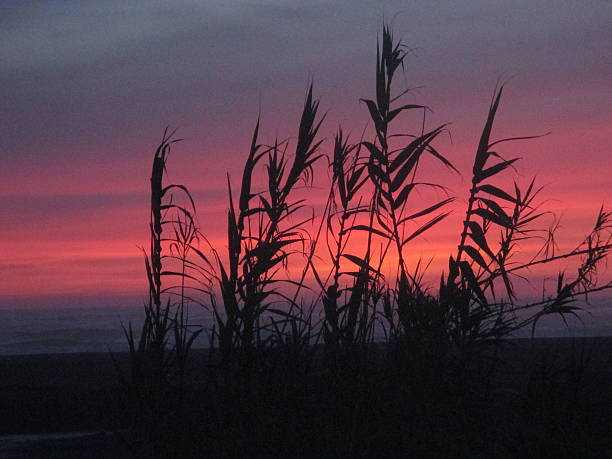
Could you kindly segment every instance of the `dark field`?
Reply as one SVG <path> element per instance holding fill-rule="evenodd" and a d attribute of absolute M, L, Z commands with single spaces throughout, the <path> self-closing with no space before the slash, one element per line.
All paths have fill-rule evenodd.
<path fill-rule="evenodd" d="M 310 457 L 405 457 L 408 453 L 420 457 L 526 457 L 612 457 L 612 338 L 591 338 L 586 340 L 560 339 L 515 340 L 503 345 L 494 364 L 484 358 L 454 374 L 447 361 L 442 368 L 420 362 L 417 357 L 387 353 L 382 346 L 336 355 L 334 372 L 320 363 L 330 356 L 314 356 L 306 371 L 303 362 L 285 362 L 286 356 L 267 356 L 259 360 L 264 367 L 252 370 L 250 390 L 244 391 L 243 382 L 224 378 L 245 379 L 245 372 L 210 366 L 206 351 L 194 351 L 188 373 L 184 409 L 174 422 L 183 424 L 181 442 L 192 445 L 175 456 Z M 1 390 L 0 457 L 130 457 L 134 444 L 140 456 L 152 455 L 153 440 L 126 438 L 136 419 L 127 407 L 125 390 L 119 385 L 116 371 L 109 354 L 67 354 L 0 357 Z M 18 442 L 19 434 L 46 434 L 83 431 L 83 436 L 60 438 L 33 435 Z M 128 364 L 127 355 L 117 355 L 120 365 Z"/>

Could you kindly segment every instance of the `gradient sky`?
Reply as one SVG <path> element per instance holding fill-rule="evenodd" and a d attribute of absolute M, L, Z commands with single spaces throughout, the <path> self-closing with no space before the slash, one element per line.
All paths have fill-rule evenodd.
<path fill-rule="evenodd" d="M 225 207 L 224 172 L 237 178 L 261 106 L 263 141 L 294 136 L 308 80 L 312 78 L 323 110 L 328 112 L 322 135 L 329 138 L 339 123 L 356 134 L 366 125 L 367 113 L 357 100 L 373 95 L 376 36 L 384 17 L 413 50 L 408 60 L 403 85 L 422 86 L 408 98 L 433 108 L 427 124 L 451 122 L 451 135 L 441 139 L 439 147 L 468 178 L 474 151 L 496 81 L 508 83 L 493 137 L 552 133 L 544 138 L 506 146 L 504 154 L 524 158 L 518 168 L 522 182 L 537 173 L 550 209 L 563 215 L 560 245 L 579 239 L 588 231 L 599 205 L 610 202 L 612 187 L 612 2 L 606 0 L 564 1 L 392 1 L 341 0 L 332 2 L 256 1 L 6 1 L 0 2 L 0 197 L 3 202 L 0 223 L 0 306 L 121 303 L 146 294 L 143 262 L 138 246 L 147 244 L 148 182 L 152 153 L 166 124 L 178 128 L 183 141 L 170 156 L 170 179 L 188 185 L 195 193 L 201 217 L 213 241 L 219 238 Z M 430 179 L 446 183 L 457 197 L 454 219 L 419 243 L 420 253 L 445 258 L 455 239 L 467 190 L 466 180 L 442 171 Z M 311 196 L 323 196 L 316 187 Z"/>

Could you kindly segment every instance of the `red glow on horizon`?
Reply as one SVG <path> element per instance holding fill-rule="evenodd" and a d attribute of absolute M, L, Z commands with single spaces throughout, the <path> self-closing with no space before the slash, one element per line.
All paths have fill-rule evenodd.
<path fill-rule="evenodd" d="M 258 91 L 261 96 L 261 141 L 270 144 L 274 139 L 295 141 L 305 79 L 313 74 L 315 95 L 321 94 L 321 111 L 328 115 L 321 129 L 322 152 L 329 154 L 337 124 L 343 125 L 354 141 L 369 128 L 367 110 L 358 98 L 374 96 L 373 68 L 375 33 L 366 54 L 357 41 L 355 49 L 311 50 L 299 60 L 296 53 L 258 56 L 264 62 L 279 61 L 272 69 L 231 48 L 207 57 L 217 66 L 206 64 L 206 79 L 188 66 L 167 66 L 165 76 L 180 72 L 185 81 L 151 80 L 140 67 L 124 74 L 121 70 L 127 59 L 108 67 L 117 72 L 109 87 L 103 88 L 98 74 L 68 82 L 60 65 L 61 85 L 39 88 L 26 82 L 38 78 L 36 62 L 15 72 L 14 91 L 8 90 L 16 108 L 6 124 L 13 160 L 4 162 L 0 193 L 3 199 L 0 295 L 135 294 L 147 293 L 141 246 L 148 247 L 149 187 L 152 154 L 166 122 L 178 124 L 184 141 L 175 145 L 168 164 L 169 182 L 186 184 L 193 193 L 198 209 L 198 222 L 209 241 L 223 255 L 227 250 L 226 211 L 228 205 L 226 171 L 236 191 L 258 112 Z M 507 84 L 492 137 L 497 138 L 552 133 L 542 138 L 504 145 L 499 152 L 508 158 L 521 157 L 515 174 L 506 176 L 503 186 L 511 186 L 514 178 L 523 186 L 535 175 L 543 188 L 543 208 L 562 216 L 559 246 L 569 248 L 589 231 L 600 205 L 610 206 L 612 133 L 608 75 L 590 71 L 580 58 L 599 63 L 602 56 L 591 56 L 586 49 L 572 69 L 570 59 L 548 68 L 532 55 L 518 57 L 503 46 L 493 60 L 487 43 L 448 25 L 442 32 L 469 39 L 470 48 L 450 57 L 444 53 L 455 43 L 437 43 L 425 37 L 433 61 L 414 56 L 397 86 L 428 85 L 408 95 L 416 103 L 431 104 L 433 111 L 426 116 L 427 128 L 450 122 L 449 135 L 439 136 L 439 148 L 464 176 L 452 175 L 438 165 L 424 165 L 418 172 L 423 181 L 444 184 L 455 199 L 450 217 L 406 247 L 410 264 L 430 260 L 429 277 L 435 281 L 447 266 L 449 255 L 456 251 L 469 188 L 470 170 L 496 76 L 463 62 L 477 63 L 496 72 L 519 69 L 519 76 Z M 329 177 L 323 161 L 316 167 L 313 188 L 300 191 L 315 213 L 320 213 L 328 193 Z M 175 85 L 163 103 L 148 102 L 156 84 Z M 544 29 L 529 39 L 541 41 L 546 50 L 557 48 Z M 252 68 L 253 73 L 226 73 L 224 58 L 243 68 Z M 421 114 L 406 120 L 406 131 L 417 132 L 421 129 Z M 416 211 L 440 197 L 424 192 L 414 207 Z M 322 272 L 331 268 L 324 250 L 317 254 Z M 351 27 L 338 45 L 354 46 Z M 296 267 L 289 274 L 293 279 L 301 273 L 300 255 L 294 255 Z M 387 273 L 394 272 L 393 254 L 381 269 Z M 364 252 L 357 237 L 350 248 L 351 253 Z M 27 127 L 37 134 L 23 138 L 18 127 Z M 255 176 L 254 187 L 266 188 L 263 176 Z M 496 17 L 507 27 L 503 7 Z M 319 222 L 315 220 L 308 229 L 313 235 Z M 37 124 L 28 117 L 41 114 Z M 37 57 L 33 52 L 24 57 L 25 61 Z M 152 59 L 161 71 L 164 63 Z M 126 100 L 130 90 L 139 94 Z M 612 273 L 608 265 L 602 275 Z"/>

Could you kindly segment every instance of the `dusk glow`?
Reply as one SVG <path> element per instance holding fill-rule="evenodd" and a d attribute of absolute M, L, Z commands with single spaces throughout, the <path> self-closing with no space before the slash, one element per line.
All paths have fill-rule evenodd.
<path fill-rule="evenodd" d="M 601 458 L 612 452 L 612 22 L 611 0 L 72 0 L 0 0 L 0 413 L 0 457 L 31 458 L 408 458 Z"/>
<path fill-rule="evenodd" d="M 224 248 L 226 199 L 225 171 L 237 186 L 256 119 L 261 106 L 262 142 L 294 136 L 309 78 L 327 116 L 322 128 L 323 152 L 329 152 L 339 122 L 355 141 L 367 124 L 368 112 L 358 98 L 373 97 L 375 38 L 385 17 L 412 50 L 399 86 L 416 87 L 407 100 L 431 107 L 427 127 L 450 121 L 450 135 L 442 135 L 436 145 L 463 174 L 463 179 L 436 166 L 422 171 L 422 179 L 444 183 L 456 199 L 451 217 L 411 247 L 414 256 L 437 257 L 431 268 L 436 278 L 454 248 L 469 188 L 469 175 L 477 142 L 494 88 L 499 81 L 507 84 L 492 138 L 551 133 L 543 138 L 505 145 L 499 153 L 523 159 L 517 167 L 524 184 L 535 174 L 544 188 L 545 208 L 563 216 L 559 244 L 566 248 L 589 231 L 600 204 L 610 204 L 612 127 L 612 43 L 609 30 L 612 8 L 608 2 L 463 2 L 426 2 L 334 2 L 330 4 L 284 2 L 194 2 L 185 0 L 168 4 L 153 2 L 3 2 L 1 6 L 0 52 L 2 89 L 0 140 L 2 177 L 0 192 L 3 201 L 0 306 L 9 306 L 18 298 L 70 295 L 146 296 L 143 260 L 139 247 L 147 244 L 148 186 L 151 156 L 165 126 L 178 127 L 182 142 L 174 148 L 169 161 L 169 180 L 189 185 L 197 201 L 199 220 L 210 240 Z M 327 185 L 323 172 L 308 193 L 312 205 L 323 205 Z M 407 117 L 406 131 L 419 132 L 420 119 Z"/>

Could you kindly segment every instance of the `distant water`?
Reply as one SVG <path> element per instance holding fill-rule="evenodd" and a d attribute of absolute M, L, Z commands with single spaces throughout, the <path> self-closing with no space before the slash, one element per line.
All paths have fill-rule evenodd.
<path fill-rule="evenodd" d="M 0 355 L 53 353 L 127 351 L 126 341 L 122 328 L 122 323 L 126 325 L 131 321 L 135 332 L 139 332 L 143 317 L 143 307 L 47 308 L 29 308 L 14 309 L 0 308 Z M 607 300 L 598 302 L 587 307 L 590 312 L 581 314 L 582 322 L 569 317 L 567 327 L 559 317 L 544 318 L 538 326 L 536 335 L 542 337 L 557 337 L 612 336 L 612 304 Z M 211 323 L 210 314 L 201 308 L 193 308 L 190 312 L 190 322 L 195 325 L 202 325 L 209 330 Z M 194 347 L 204 347 L 208 345 L 208 337 L 203 334 L 196 342 Z M 531 330 L 523 330 L 517 336 L 529 336 Z"/>
<path fill-rule="evenodd" d="M 122 323 L 126 325 L 131 321 L 134 331 L 138 333 L 142 324 L 144 312 L 142 307 L 84 308 L 44 308 L 0 309 L 0 355 L 53 353 L 127 351 L 126 339 L 122 327 Z M 190 322 L 197 325 L 208 325 L 209 314 L 199 308 L 194 308 L 190 313 Z M 208 341 L 204 337 L 196 343 L 196 347 L 205 346 Z"/>

